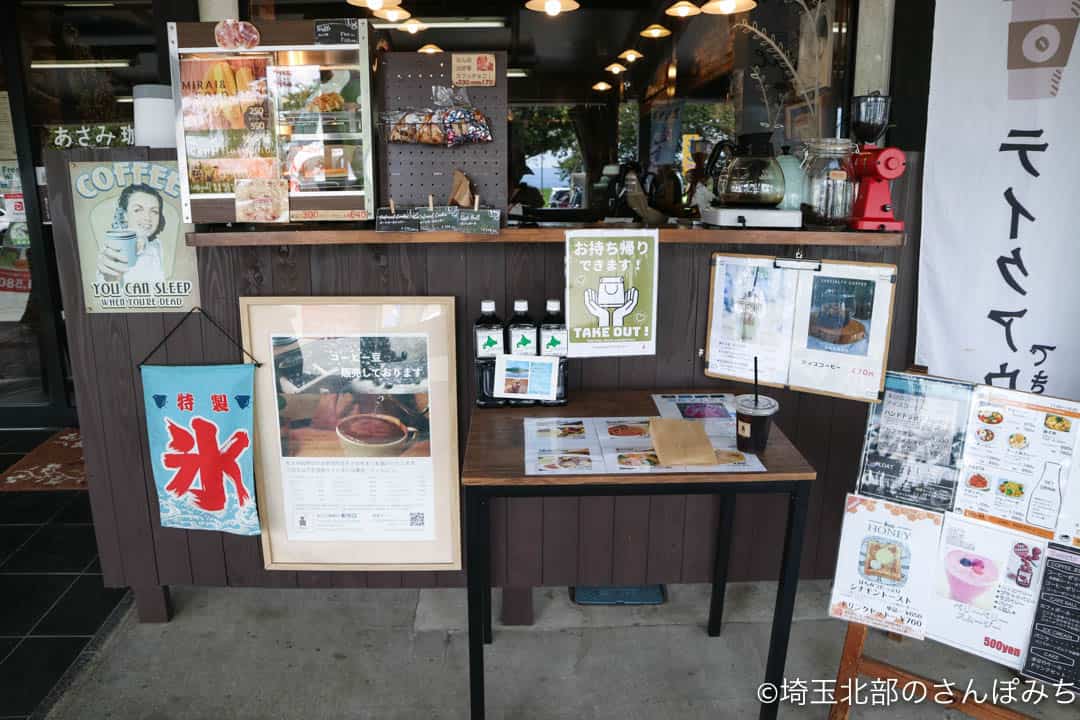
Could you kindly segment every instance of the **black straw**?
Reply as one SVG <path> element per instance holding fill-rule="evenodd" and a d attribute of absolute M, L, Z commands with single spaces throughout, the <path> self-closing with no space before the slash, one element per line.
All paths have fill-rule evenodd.
<path fill-rule="evenodd" d="M 754 385 L 755 407 L 759 406 L 758 405 L 758 357 L 754 355 Z"/>

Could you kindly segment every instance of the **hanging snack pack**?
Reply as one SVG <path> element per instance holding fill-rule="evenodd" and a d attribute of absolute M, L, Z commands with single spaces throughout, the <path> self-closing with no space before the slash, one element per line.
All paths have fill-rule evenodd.
<path fill-rule="evenodd" d="M 474 143 L 485 143 L 494 141 L 487 116 L 470 103 L 467 93 L 464 89 L 434 86 L 432 90 L 433 108 L 390 111 L 384 115 L 384 122 L 389 128 L 389 141 L 393 143 L 457 146 Z"/>

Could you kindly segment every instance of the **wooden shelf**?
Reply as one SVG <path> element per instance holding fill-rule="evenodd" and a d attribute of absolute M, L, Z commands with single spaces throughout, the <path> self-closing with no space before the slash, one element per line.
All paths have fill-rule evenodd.
<path fill-rule="evenodd" d="M 196 232 L 187 232 L 187 244 L 196 247 L 228 246 L 385 244 L 528 243 L 564 243 L 564 232 L 573 227 L 507 228 L 497 235 L 467 234 L 447 231 L 416 233 L 379 232 L 373 230 L 349 228 L 334 229 L 330 226 L 318 229 L 305 228 Z M 897 247 L 904 246 L 905 233 L 758 229 L 660 228 L 660 243 L 719 245 L 743 244 L 748 245 Z M 605 225 L 600 227 L 616 232 L 620 229 L 634 226 Z"/>

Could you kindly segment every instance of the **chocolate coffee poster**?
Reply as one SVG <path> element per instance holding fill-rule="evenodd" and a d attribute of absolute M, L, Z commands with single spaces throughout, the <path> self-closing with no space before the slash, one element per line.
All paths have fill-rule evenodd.
<path fill-rule="evenodd" d="M 656 348 L 656 323 L 658 262 L 658 230 L 579 230 L 566 232 L 566 311 L 569 357 L 588 357 L 654 355 Z"/>
<path fill-rule="evenodd" d="M 434 483 L 429 415 L 429 386 L 428 337 L 423 334 L 383 334 L 330 337 L 272 336 L 274 382 L 277 398 L 281 472 L 284 486 L 287 529 L 289 539 L 341 541 L 428 540 L 434 539 Z"/>
<path fill-rule="evenodd" d="M 87 313 L 185 312 L 199 304 L 196 250 L 186 244 L 180 204 L 180 178 L 176 162 L 122 161 L 118 162 L 79 162 L 70 164 L 73 206 L 86 309 Z"/>

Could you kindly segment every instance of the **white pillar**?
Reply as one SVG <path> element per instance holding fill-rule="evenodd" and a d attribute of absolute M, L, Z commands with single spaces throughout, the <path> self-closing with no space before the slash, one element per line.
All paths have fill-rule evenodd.
<path fill-rule="evenodd" d="M 226 19 L 237 19 L 239 16 L 238 0 L 198 0 L 199 16 L 200 21 L 207 22 L 211 22 Z"/>

